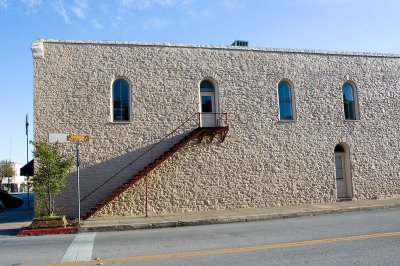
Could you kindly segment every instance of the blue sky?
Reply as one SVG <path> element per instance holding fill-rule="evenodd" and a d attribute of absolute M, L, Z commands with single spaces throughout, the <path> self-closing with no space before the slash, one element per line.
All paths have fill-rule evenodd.
<path fill-rule="evenodd" d="M 0 160 L 9 159 L 16 162 L 26 163 L 25 116 L 28 112 L 30 126 L 29 140 L 33 139 L 32 133 L 33 103 L 33 62 L 30 50 L 31 43 L 37 38 L 75 40 L 106 40 L 219 45 L 230 45 L 235 39 L 248 40 L 251 47 L 262 47 L 391 53 L 400 54 L 400 0 L 235 0 L 42 0 L 0 0 L 0 147 Z M 32 148 L 29 144 L 29 156 L 30 160 Z"/>

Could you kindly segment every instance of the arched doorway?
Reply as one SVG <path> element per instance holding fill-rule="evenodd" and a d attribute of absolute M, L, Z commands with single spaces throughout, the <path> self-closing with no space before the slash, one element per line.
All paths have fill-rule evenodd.
<path fill-rule="evenodd" d="M 214 127 L 218 125 L 218 108 L 216 90 L 214 84 L 209 80 L 203 80 L 200 84 L 200 119 L 201 127 Z"/>
<path fill-rule="evenodd" d="M 351 198 L 353 197 L 352 188 L 352 184 L 350 168 L 349 151 L 347 145 L 343 144 L 339 144 L 334 147 L 335 165 L 335 175 L 336 179 L 337 197 L 338 199 Z"/>

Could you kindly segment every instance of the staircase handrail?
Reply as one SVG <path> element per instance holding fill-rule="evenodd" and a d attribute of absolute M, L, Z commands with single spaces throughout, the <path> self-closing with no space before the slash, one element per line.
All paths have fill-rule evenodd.
<path fill-rule="evenodd" d="M 134 160 L 113 175 L 99 186 L 84 197 L 79 201 L 82 202 L 87 198 L 97 191 L 111 180 L 130 166 L 149 152 L 151 151 L 166 139 L 187 123 L 192 120 L 193 117 L 198 116 L 199 116 L 200 112 L 197 112 L 193 114 L 177 127 L 164 137 L 158 142 L 145 151 Z"/>

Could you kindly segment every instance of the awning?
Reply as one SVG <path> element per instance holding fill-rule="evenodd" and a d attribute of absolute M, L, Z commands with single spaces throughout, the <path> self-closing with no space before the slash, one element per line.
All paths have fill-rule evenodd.
<path fill-rule="evenodd" d="M 23 176 L 28 176 L 32 177 L 34 173 L 34 161 L 33 159 L 25 165 L 20 169 L 20 175 Z"/>

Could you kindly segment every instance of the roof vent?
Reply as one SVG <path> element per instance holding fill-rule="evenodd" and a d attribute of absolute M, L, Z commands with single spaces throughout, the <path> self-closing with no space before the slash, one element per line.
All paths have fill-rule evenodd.
<path fill-rule="evenodd" d="M 248 47 L 248 41 L 240 40 L 235 40 L 231 45 L 231 46 L 235 46 Z"/>

